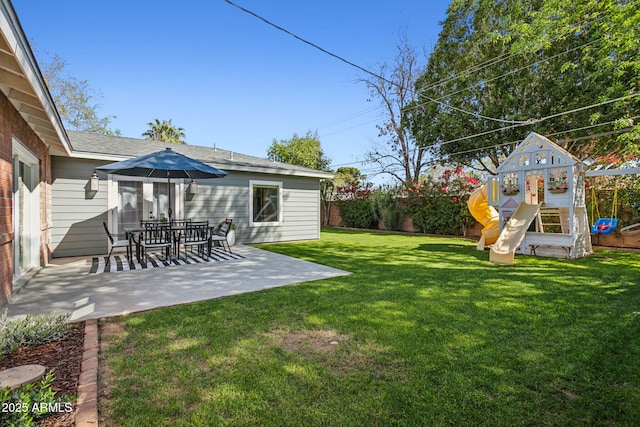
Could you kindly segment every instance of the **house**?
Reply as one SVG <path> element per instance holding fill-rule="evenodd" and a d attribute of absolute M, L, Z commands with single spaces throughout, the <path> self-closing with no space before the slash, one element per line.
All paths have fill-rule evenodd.
<path fill-rule="evenodd" d="M 60 118 L 29 44 L 10 1 L 0 1 L 0 307 L 7 303 L 13 291 L 29 274 L 55 257 L 108 253 L 107 241 L 102 225 L 103 220 L 114 230 L 121 230 L 125 222 L 161 215 L 167 210 L 168 182 L 112 176 L 100 176 L 97 192 L 91 189 L 91 179 L 96 167 L 115 161 L 164 149 L 168 144 L 131 138 L 111 137 L 66 131 Z M 212 148 L 170 144 L 175 151 L 208 163 L 229 173 L 225 178 L 194 183 L 171 182 L 175 216 L 218 221 L 230 216 L 237 225 L 237 240 L 248 243 L 269 242 L 318 238 L 320 229 L 320 179 L 331 178 L 331 174 Z"/>
<path fill-rule="evenodd" d="M 75 132 L 68 132 L 72 149 L 69 156 L 52 156 L 52 226 L 51 249 L 54 257 L 108 253 L 102 222 L 106 222 L 112 231 L 121 233 L 124 227 L 139 224 L 140 220 L 168 216 L 168 200 L 167 185 L 171 186 L 173 218 L 189 218 L 217 223 L 227 218 L 233 218 L 236 228 L 236 240 L 242 243 L 257 243 L 313 239 L 320 238 L 320 180 L 332 178 L 333 174 L 214 148 Z M 169 185 L 166 179 L 99 174 L 100 181 L 98 191 L 90 191 L 90 179 L 96 168 L 105 164 L 162 150 L 170 148 L 179 153 L 209 164 L 228 173 L 224 178 L 203 180 L 193 183 L 182 180 L 172 180 Z"/>

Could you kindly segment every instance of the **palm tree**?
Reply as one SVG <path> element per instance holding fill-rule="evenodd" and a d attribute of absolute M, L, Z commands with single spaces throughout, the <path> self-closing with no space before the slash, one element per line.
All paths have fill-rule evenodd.
<path fill-rule="evenodd" d="M 141 135 L 147 137 L 147 139 L 158 141 L 169 142 L 179 144 L 187 144 L 184 140 L 181 139 L 185 137 L 184 129 L 173 125 L 171 119 L 161 121 L 155 118 L 155 122 L 148 123 L 149 129 Z"/>

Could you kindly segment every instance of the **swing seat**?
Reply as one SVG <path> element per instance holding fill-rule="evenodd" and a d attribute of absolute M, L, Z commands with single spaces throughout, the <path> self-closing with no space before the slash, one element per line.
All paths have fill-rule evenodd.
<path fill-rule="evenodd" d="M 618 220 L 614 218 L 600 218 L 595 222 L 591 228 L 592 234 L 603 234 L 601 235 L 611 234 L 616 228 L 618 224 Z"/>

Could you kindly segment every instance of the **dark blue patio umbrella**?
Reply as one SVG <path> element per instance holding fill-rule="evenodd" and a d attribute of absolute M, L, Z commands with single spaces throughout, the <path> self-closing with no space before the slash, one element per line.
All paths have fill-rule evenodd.
<path fill-rule="evenodd" d="M 169 197 L 169 221 L 172 218 L 170 182 L 172 178 L 208 179 L 224 177 L 227 173 L 197 160 L 185 156 L 174 151 L 170 148 L 166 148 L 165 150 L 113 163 L 97 168 L 97 170 L 105 173 L 128 176 L 163 178 L 167 178 Z"/>

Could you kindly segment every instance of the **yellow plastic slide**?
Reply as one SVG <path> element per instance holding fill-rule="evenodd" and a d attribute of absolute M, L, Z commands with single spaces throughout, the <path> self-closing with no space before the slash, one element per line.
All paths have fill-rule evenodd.
<path fill-rule="evenodd" d="M 478 250 L 484 250 L 485 246 L 493 244 L 497 239 L 499 235 L 499 214 L 493 207 L 488 204 L 488 185 L 485 184 L 477 189 L 471 194 L 467 203 L 469 211 L 472 215 L 483 227 L 480 240 L 477 247 Z"/>
<path fill-rule="evenodd" d="M 515 252 L 520 245 L 531 223 L 536 217 L 540 208 L 539 204 L 533 205 L 521 202 L 518 207 L 501 232 L 499 237 L 490 250 L 490 261 L 503 264 L 513 264 Z"/>

